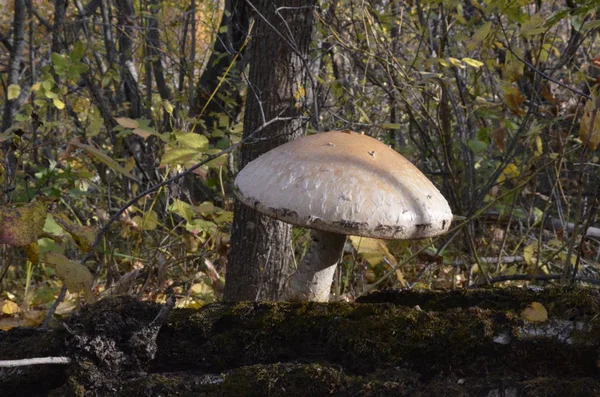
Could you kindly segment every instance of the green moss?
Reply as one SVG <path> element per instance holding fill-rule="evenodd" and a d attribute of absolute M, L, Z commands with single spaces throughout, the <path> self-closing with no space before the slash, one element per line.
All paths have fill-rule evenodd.
<path fill-rule="evenodd" d="M 244 396 L 249 397 L 258 396 L 284 396 L 288 397 L 323 396 L 334 394 L 347 387 L 348 378 L 338 369 L 316 363 L 306 364 L 289 363 L 283 364 L 277 363 L 270 365 L 255 365 L 237 369 L 227 375 L 223 384 L 220 389 L 220 396 Z"/>

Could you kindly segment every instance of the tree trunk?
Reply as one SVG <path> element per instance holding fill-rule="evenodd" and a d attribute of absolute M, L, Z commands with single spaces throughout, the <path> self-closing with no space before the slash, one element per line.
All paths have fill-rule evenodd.
<path fill-rule="evenodd" d="M 25 1 L 21 0 L 16 0 L 14 4 L 13 31 L 13 38 L 9 61 L 8 76 L 6 83 L 7 87 L 13 84 L 19 84 L 19 75 L 23 52 L 25 45 L 25 39 L 24 35 L 25 29 L 25 20 L 26 10 Z M 16 104 L 18 103 L 17 98 L 13 99 L 8 99 L 8 92 L 6 92 L 3 117 L 0 133 L 5 131 L 12 125 L 17 108 Z M 13 179 L 16 172 L 16 167 L 17 159 L 10 145 L 10 140 L 2 144 L 2 149 L 6 154 L 6 163 L 7 183 L 14 183 Z"/>
<path fill-rule="evenodd" d="M 260 0 L 252 2 L 249 6 L 255 13 L 255 29 L 249 51 L 251 64 L 244 122 L 244 137 L 252 137 L 241 149 L 240 169 L 255 158 L 279 145 L 303 134 L 303 121 L 301 116 L 305 111 L 306 61 L 311 39 L 315 0 Z M 264 216 L 240 203 L 236 203 L 232 232 L 231 249 L 227 271 L 227 280 L 224 293 L 224 300 L 253 300 L 276 299 L 282 296 L 286 277 L 289 273 L 293 252 L 291 241 L 291 226 Z"/>

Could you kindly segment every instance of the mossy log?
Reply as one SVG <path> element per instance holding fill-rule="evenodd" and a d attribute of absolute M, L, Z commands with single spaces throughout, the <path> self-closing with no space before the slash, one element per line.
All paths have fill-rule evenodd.
<path fill-rule="evenodd" d="M 596 289 L 553 289 L 468 290 L 443 292 L 387 291 L 370 295 L 355 303 L 306 303 L 250 302 L 211 304 L 199 310 L 183 309 L 173 310 L 161 328 L 152 324 L 161 306 L 124 297 L 107 299 L 86 307 L 66 321 L 64 325 L 50 332 L 13 330 L 0 334 L 0 358 L 5 359 L 28 358 L 34 355 L 65 355 L 73 359 L 72 365 L 18 369 L 0 369 L 0 395 L 107 396 L 201 395 L 206 396 L 459 396 L 511 395 L 516 396 L 600 396 L 599 360 L 600 334 L 600 294 Z M 548 311 L 548 321 L 533 322 L 522 319 L 521 312 L 535 301 Z M 37 391 L 28 386 L 34 382 L 41 386 Z M 21 347 L 43 343 L 44 347 Z"/>

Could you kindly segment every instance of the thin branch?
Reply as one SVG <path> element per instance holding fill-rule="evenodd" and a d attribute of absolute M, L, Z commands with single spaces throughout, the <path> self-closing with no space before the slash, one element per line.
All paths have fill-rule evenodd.
<path fill-rule="evenodd" d="M 41 328 L 45 330 L 49 328 L 50 322 L 58 306 L 63 300 L 66 296 L 67 288 L 64 284 L 57 298 L 51 307 L 46 314 L 44 321 Z"/>
<path fill-rule="evenodd" d="M 71 358 L 67 357 L 62 357 L 51 357 L 31 358 L 27 359 L 7 360 L 0 360 L 0 368 L 7 367 L 18 367 L 35 365 L 48 364 L 58 364 L 65 365 L 71 363 Z"/>
<path fill-rule="evenodd" d="M 546 275 L 542 274 L 533 276 L 529 275 L 522 274 L 520 275 L 507 275 L 499 276 L 492 278 L 488 281 L 484 281 L 476 284 L 471 285 L 469 288 L 477 288 L 486 286 L 491 284 L 508 281 L 549 281 L 560 280 L 563 275 L 555 274 Z M 600 279 L 589 278 L 583 277 L 578 277 L 574 279 L 580 282 L 592 284 L 596 285 L 600 285 Z"/>

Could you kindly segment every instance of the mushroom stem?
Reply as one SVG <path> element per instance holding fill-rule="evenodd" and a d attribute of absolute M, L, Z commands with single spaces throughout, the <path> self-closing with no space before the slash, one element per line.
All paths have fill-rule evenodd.
<path fill-rule="evenodd" d="M 313 229 L 311 233 L 311 242 L 309 250 L 297 270 L 290 279 L 286 293 L 286 300 L 305 300 L 323 302 L 328 302 L 333 278 L 337 264 L 342 255 L 345 242 L 346 236 L 341 234 L 315 230 Z"/>

